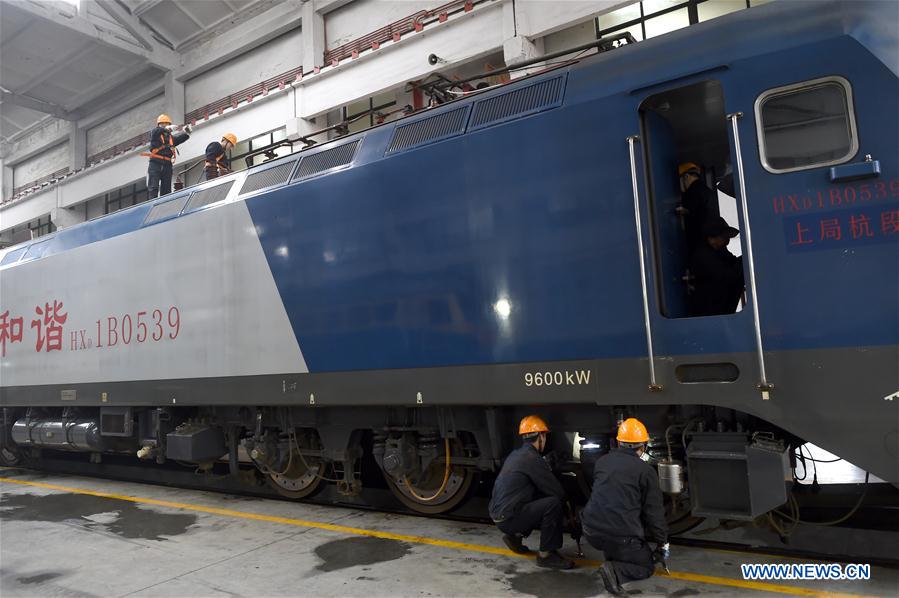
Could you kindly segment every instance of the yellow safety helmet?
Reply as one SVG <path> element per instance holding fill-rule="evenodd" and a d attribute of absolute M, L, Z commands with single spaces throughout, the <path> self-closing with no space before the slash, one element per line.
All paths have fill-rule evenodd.
<path fill-rule="evenodd" d="M 232 133 L 225 133 L 222 137 L 223 140 L 227 140 L 228 141 L 234 146 L 236 146 L 237 142 L 238 141 L 236 136 Z"/>
<path fill-rule="evenodd" d="M 168 124 L 166 125 L 171 125 L 172 123 L 171 119 L 168 115 L 164 114 L 160 114 L 157 119 L 157 125 Z"/>
<path fill-rule="evenodd" d="M 535 415 L 529 415 L 522 419 L 519 426 L 519 435 L 523 435 L 544 432 L 549 432 L 549 429 L 546 423 L 539 417 Z"/>
<path fill-rule="evenodd" d="M 619 442 L 634 443 L 639 443 L 648 442 L 649 439 L 647 430 L 644 424 L 635 418 L 628 418 L 620 424 L 617 434 L 617 439 Z"/>
<path fill-rule="evenodd" d="M 701 171 L 700 167 L 696 164 L 691 162 L 685 162 L 680 164 L 678 170 L 679 176 L 683 176 L 684 174 L 692 171 L 698 175 Z"/>

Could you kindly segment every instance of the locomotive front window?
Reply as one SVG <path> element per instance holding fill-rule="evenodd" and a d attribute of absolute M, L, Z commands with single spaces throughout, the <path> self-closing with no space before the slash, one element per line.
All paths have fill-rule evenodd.
<path fill-rule="evenodd" d="M 770 90 L 761 95 L 756 103 L 756 116 L 760 151 L 762 163 L 768 172 L 781 173 L 833 165 L 849 160 L 857 152 L 858 146 L 850 84 L 842 77 L 828 77 L 803 83 Z"/>

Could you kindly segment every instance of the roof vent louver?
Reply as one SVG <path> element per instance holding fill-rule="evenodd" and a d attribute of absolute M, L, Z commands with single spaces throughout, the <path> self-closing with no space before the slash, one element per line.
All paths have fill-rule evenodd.
<path fill-rule="evenodd" d="M 313 176 L 330 170 L 336 168 L 350 164 L 353 160 L 359 144 L 359 140 L 326 150 L 310 156 L 304 157 L 293 180 L 295 181 Z"/>
<path fill-rule="evenodd" d="M 179 214 L 188 200 L 188 195 L 180 196 L 157 204 L 153 206 L 145 218 L 144 225 L 146 225 L 173 217 Z"/>
<path fill-rule="evenodd" d="M 221 184 L 196 191 L 191 196 L 189 202 L 184 212 L 190 212 L 225 199 L 234 183 L 232 180 L 224 184 Z"/>
<path fill-rule="evenodd" d="M 395 130 L 393 138 L 386 153 L 391 154 L 438 141 L 461 134 L 465 128 L 469 107 L 465 106 L 446 112 L 408 124 L 399 126 Z"/>
<path fill-rule="evenodd" d="M 293 171 L 296 161 L 294 160 L 283 164 L 262 170 L 254 172 L 248 175 L 240 191 L 239 195 L 241 196 L 261 190 L 285 184 L 288 182 Z"/>
<path fill-rule="evenodd" d="M 544 110 L 559 106 L 562 102 L 565 75 L 546 80 L 507 93 L 476 102 L 469 130 L 475 130 L 511 119 L 518 118 Z"/>

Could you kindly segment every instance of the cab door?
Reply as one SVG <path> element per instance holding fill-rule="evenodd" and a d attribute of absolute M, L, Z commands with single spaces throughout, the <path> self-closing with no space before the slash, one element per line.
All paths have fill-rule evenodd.
<path fill-rule="evenodd" d="M 725 383 L 727 392 L 757 396 L 760 389 L 766 399 L 768 388 L 764 364 L 759 358 L 759 323 L 755 316 L 752 273 L 749 267 L 745 214 L 738 189 L 731 189 L 738 160 L 733 141 L 732 121 L 726 111 L 726 82 L 718 78 L 704 78 L 691 83 L 656 87 L 641 97 L 635 113 L 639 134 L 629 140 L 634 158 L 633 170 L 635 215 L 643 258 L 644 302 L 647 348 L 650 355 L 650 388 L 690 394 L 693 400 L 700 400 L 703 393 L 723 392 Z M 743 262 L 745 297 L 733 313 L 702 315 L 691 313 L 691 294 L 696 292 L 691 268 L 692 250 L 687 246 L 681 184 L 677 166 L 688 161 L 702 167 L 699 184 L 706 185 L 709 198 L 708 217 L 720 216 L 741 233 L 725 248 L 734 260 Z"/>

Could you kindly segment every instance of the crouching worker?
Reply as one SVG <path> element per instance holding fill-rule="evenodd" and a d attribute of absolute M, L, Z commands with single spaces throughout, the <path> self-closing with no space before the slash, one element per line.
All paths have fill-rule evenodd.
<path fill-rule="evenodd" d="M 621 584 L 650 577 L 654 569 L 653 551 L 647 542 L 654 542 L 663 547 L 667 559 L 667 523 L 665 518 L 662 495 L 655 470 L 640 458 L 645 453 L 648 436 L 646 428 L 639 420 L 630 417 L 619 426 L 617 438 L 620 447 L 599 458 L 596 462 L 591 496 L 582 514 L 584 536 L 592 546 L 603 551 L 606 559 L 599 572 L 606 590 L 613 595 L 627 595 Z"/>
<path fill-rule="evenodd" d="M 559 481 L 553 474 L 549 465 L 541 456 L 549 429 L 541 418 L 531 414 L 520 421 L 519 432 L 524 444 L 508 456 L 496 480 L 489 506 L 489 515 L 503 534 L 504 543 L 513 551 L 520 554 L 526 554 L 531 552 L 522 542 L 522 538 L 528 536 L 534 529 L 540 529 L 540 541 L 537 566 L 556 569 L 569 569 L 574 566 L 574 562 L 558 554 L 563 542 L 563 525 L 565 493 Z"/>

